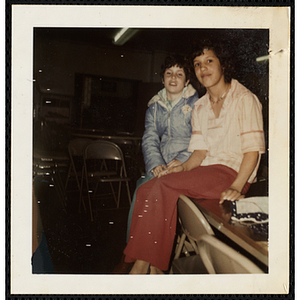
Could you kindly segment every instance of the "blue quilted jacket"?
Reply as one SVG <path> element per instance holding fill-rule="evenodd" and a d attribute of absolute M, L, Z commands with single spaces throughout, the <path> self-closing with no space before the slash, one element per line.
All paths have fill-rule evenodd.
<path fill-rule="evenodd" d="M 191 119 L 192 115 L 192 111 L 194 104 L 198 99 L 198 94 L 191 84 L 184 89 L 182 97 L 172 102 L 173 107 L 170 107 L 165 99 L 165 89 L 162 90 L 149 101 L 145 119 L 145 129 L 142 141 L 142 147 L 146 170 L 147 175 L 152 175 L 152 169 L 159 165 L 165 165 L 174 159 L 184 162 L 188 159 L 191 154 L 187 151 L 192 131 Z"/>

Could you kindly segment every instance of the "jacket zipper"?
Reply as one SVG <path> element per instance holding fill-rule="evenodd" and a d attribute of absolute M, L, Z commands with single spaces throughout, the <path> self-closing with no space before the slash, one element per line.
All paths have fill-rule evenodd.
<path fill-rule="evenodd" d="M 170 124 L 170 115 L 171 111 L 168 111 L 168 132 L 169 138 L 166 144 L 167 145 L 171 139 L 171 135 Z"/>
<path fill-rule="evenodd" d="M 170 130 L 170 110 L 168 113 L 168 130 L 169 138 L 171 133 Z"/>

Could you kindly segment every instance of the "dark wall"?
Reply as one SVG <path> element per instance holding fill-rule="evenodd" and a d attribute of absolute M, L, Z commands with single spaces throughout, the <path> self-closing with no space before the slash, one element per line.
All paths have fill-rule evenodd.
<path fill-rule="evenodd" d="M 113 120 L 115 116 L 123 117 L 124 124 L 131 120 L 130 128 L 125 128 L 122 124 L 118 125 L 120 129 L 128 129 L 142 135 L 144 127 L 144 119 L 147 103 L 151 98 L 161 87 L 160 66 L 166 55 L 171 52 L 188 54 L 195 40 L 205 38 L 222 40 L 229 50 L 235 66 L 235 72 L 234 77 L 257 95 L 263 105 L 265 124 L 268 124 L 268 62 L 256 62 L 256 58 L 268 54 L 268 30 L 249 29 L 245 30 L 187 29 L 142 29 L 128 42 L 122 46 L 115 46 L 110 42 L 115 29 L 64 29 L 36 28 L 34 37 L 34 64 L 33 68 L 34 80 L 34 102 L 35 116 L 41 116 L 52 122 L 77 126 L 83 125 L 80 119 L 86 120 L 85 126 L 95 126 L 105 130 L 105 125 L 114 124 Z M 93 96 L 89 109 L 80 109 L 84 97 L 78 88 L 75 74 L 90 75 L 100 78 L 109 78 L 118 82 L 126 80 L 130 86 L 135 82 L 135 90 L 131 96 L 116 94 L 114 99 L 112 95 Z M 94 114 L 97 121 L 90 122 L 89 114 Z M 103 118 L 103 114 L 106 114 L 106 124 Z M 116 106 L 119 110 L 116 115 Z"/>

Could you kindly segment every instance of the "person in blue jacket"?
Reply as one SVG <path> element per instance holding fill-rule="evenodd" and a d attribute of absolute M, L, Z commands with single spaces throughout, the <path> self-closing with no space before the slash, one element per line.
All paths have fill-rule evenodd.
<path fill-rule="evenodd" d="M 142 140 L 142 148 L 145 164 L 146 173 L 137 181 L 137 186 L 133 198 L 128 217 L 127 238 L 128 239 L 135 200 L 137 190 L 140 185 L 157 176 L 161 172 L 169 167 L 180 165 L 190 157 L 191 153 L 187 151 L 192 131 L 191 118 L 194 104 L 199 98 L 197 92 L 190 83 L 190 69 L 188 61 L 182 56 L 179 55 L 167 56 L 161 67 L 161 76 L 164 87 L 149 101 L 145 119 L 145 129 Z"/>

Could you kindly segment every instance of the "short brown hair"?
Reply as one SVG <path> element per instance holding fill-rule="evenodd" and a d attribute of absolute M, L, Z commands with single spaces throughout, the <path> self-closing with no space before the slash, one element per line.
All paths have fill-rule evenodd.
<path fill-rule="evenodd" d="M 191 68 L 188 59 L 181 55 L 171 55 L 166 57 L 164 62 L 161 66 L 161 70 L 160 75 L 163 81 L 164 77 L 164 74 L 166 70 L 166 69 L 170 68 L 174 66 L 178 66 L 178 67 L 183 69 L 186 77 L 186 81 L 190 79 L 191 72 Z"/>

